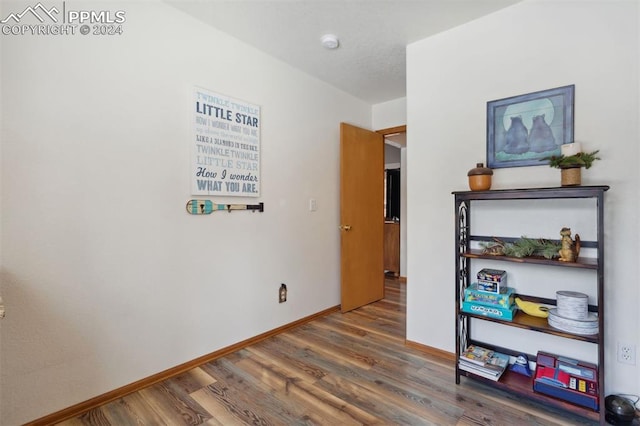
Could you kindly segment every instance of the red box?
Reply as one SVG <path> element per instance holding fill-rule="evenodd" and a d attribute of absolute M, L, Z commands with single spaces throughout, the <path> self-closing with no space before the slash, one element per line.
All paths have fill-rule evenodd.
<path fill-rule="evenodd" d="M 566 401 L 598 411 L 599 407 L 598 388 L 598 377 L 597 366 L 594 364 L 539 351 L 536 360 L 537 366 L 533 386 L 534 391 L 552 396 Z"/>

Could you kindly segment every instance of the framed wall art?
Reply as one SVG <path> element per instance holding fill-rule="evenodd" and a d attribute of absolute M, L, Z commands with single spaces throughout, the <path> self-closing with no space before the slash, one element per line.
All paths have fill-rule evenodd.
<path fill-rule="evenodd" d="M 200 87 L 194 87 L 192 102 L 189 106 L 192 115 L 193 131 L 191 142 L 191 194 L 196 195 L 246 197 L 259 197 L 261 185 L 260 169 L 261 107 L 257 105 L 216 93 Z"/>
<path fill-rule="evenodd" d="M 487 167 L 494 168 L 547 165 L 549 160 L 540 161 L 547 157 L 561 154 L 561 144 L 573 143 L 574 113 L 574 85 L 571 85 L 487 102 Z"/>

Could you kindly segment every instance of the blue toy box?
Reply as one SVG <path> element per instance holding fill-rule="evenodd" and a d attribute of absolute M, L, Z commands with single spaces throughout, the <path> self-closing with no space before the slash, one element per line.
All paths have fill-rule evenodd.
<path fill-rule="evenodd" d="M 507 321 L 512 321 L 516 311 L 517 307 L 514 305 L 507 308 L 503 308 L 498 305 L 493 306 L 480 304 L 480 303 L 464 301 L 462 305 L 462 311 L 468 313 L 474 314 Z"/>
<path fill-rule="evenodd" d="M 509 287 L 502 287 L 499 293 L 488 292 L 480 290 L 478 287 L 478 283 L 474 283 L 464 290 L 465 297 L 464 301 L 494 307 L 498 307 L 504 309 L 508 309 L 512 307 L 514 303 L 515 293 L 514 289 Z"/>

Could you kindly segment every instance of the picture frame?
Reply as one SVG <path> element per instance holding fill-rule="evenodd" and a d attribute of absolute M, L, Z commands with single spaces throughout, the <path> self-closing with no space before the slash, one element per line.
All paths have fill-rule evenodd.
<path fill-rule="evenodd" d="M 499 168 L 548 165 L 549 161 L 543 159 L 561 153 L 561 144 L 573 143 L 574 127 L 574 99 L 575 85 L 570 85 L 487 102 L 487 168 Z"/>

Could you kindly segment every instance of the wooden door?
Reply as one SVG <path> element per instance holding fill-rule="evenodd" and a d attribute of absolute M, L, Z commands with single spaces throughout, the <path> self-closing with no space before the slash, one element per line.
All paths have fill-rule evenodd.
<path fill-rule="evenodd" d="M 383 265 L 384 205 L 383 177 L 384 169 L 384 137 L 380 134 L 343 123 L 341 123 L 341 190 L 340 194 L 341 244 L 341 311 L 345 312 L 384 298 L 384 269 Z"/>

